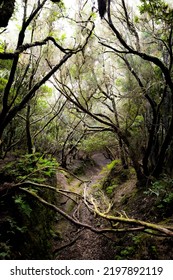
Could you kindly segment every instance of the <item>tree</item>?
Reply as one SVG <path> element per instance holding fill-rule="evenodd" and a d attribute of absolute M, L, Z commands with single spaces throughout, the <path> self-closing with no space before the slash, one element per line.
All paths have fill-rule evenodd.
<path fill-rule="evenodd" d="M 110 84 L 101 81 L 100 74 L 95 66 L 99 59 L 94 60 L 89 48 L 83 52 L 83 57 L 80 58 L 83 64 L 75 75 L 70 72 L 70 79 L 80 83 L 78 93 L 76 92 L 76 88 L 67 86 L 67 82 L 63 81 L 59 81 L 59 89 L 66 98 L 76 106 L 80 112 L 82 112 L 94 119 L 105 128 L 115 133 L 118 137 L 120 146 L 126 151 L 136 171 L 137 177 L 141 185 L 145 185 L 150 178 L 154 177 L 158 178 L 165 170 L 166 173 L 170 169 L 169 160 L 172 156 L 171 149 L 173 133 L 172 100 L 173 92 L 172 69 L 172 10 L 162 1 L 149 3 L 148 1 L 141 1 L 140 11 L 141 16 L 134 16 L 124 0 L 117 2 L 114 9 L 111 5 L 111 1 L 108 1 L 107 8 L 107 17 L 103 23 L 104 35 L 99 31 L 99 43 L 103 46 L 102 50 L 107 60 L 112 61 L 114 54 L 118 60 L 117 64 L 121 65 L 130 79 L 123 79 L 129 86 L 123 89 L 124 93 L 123 99 L 128 101 L 131 109 L 121 122 L 117 117 L 120 111 L 122 112 L 121 106 L 115 105 L 118 101 L 117 96 L 121 97 L 121 104 L 128 103 L 123 101 L 121 89 L 119 94 L 112 81 L 113 93 L 110 88 Z M 87 81 L 87 94 L 83 89 L 86 84 L 83 79 L 86 74 L 82 73 L 81 69 L 87 69 L 88 65 L 94 69 L 90 78 L 90 82 Z M 95 107 L 95 100 L 101 104 L 101 107 L 106 106 L 108 110 L 99 112 Z M 104 78 L 110 76 L 114 65 L 104 73 Z M 87 51 L 93 59 L 92 66 L 89 61 Z M 142 142 L 138 134 L 143 133 L 145 138 Z M 129 90 L 132 92 L 130 97 Z M 93 52 L 94 48 L 90 46 Z M 89 88 L 90 83 L 93 85 Z M 95 79 L 92 77 L 100 77 Z M 135 96 L 133 91 L 136 91 Z M 105 32 L 107 26 L 108 30 Z M 163 36 L 163 29 L 165 32 Z"/>
<path fill-rule="evenodd" d="M 172 140 L 172 132 L 173 120 L 171 116 L 168 124 L 167 122 L 167 127 L 163 127 L 161 119 L 164 118 L 168 118 L 163 114 L 167 113 L 163 109 L 163 105 L 169 98 L 169 114 L 172 115 L 172 97 L 173 93 L 172 70 L 172 46 L 171 42 L 172 34 L 172 10 L 162 1 L 152 1 L 150 4 L 149 1 L 143 1 L 139 11 L 143 14 L 148 15 L 145 19 L 141 19 L 141 22 L 145 24 L 143 29 L 142 26 L 140 32 L 146 32 L 147 36 L 145 34 L 143 45 L 139 44 L 139 33 L 137 29 L 139 25 L 135 26 L 125 3 L 124 1 L 121 1 L 122 8 L 124 16 L 123 20 L 126 27 L 129 32 L 129 38 L 133 38 L 130 43 L 128 39 L 124 38 L 123 34 L 118 30 L 113 22 L 110 7 L 110 1 L 108 1 L 108 18 L 107 23 L 116 37 L 120 47 L 119 49 L 102 42 L 100 43 L 106 46 L 121 57 L 125 62 L 129 70 L 137 81 L 144 93 L 144 96 L 150 107 L 150 112 L 152 112 L 152 123 L 150 127 L 148 127 L 148 142 L 144 152 L 145 154 L 142 161 L 141 171 L 146 178 L 151 175 L 158 177 L 166 167 L 167 152 Z M 148 93 L 147 88 L 144 84 L 138 72 L 132 67 L 127 57 L 131 57 L 131 56 L 139 58 L 154 66 L 155 82 L 158 78 L 158 74 L 160 71 L 159 78 L 161 82 L 160 95 L 160 99 L 158 102 L 158 94 L 154 96 Z M 144 42 L 146 42 L 153 40 L 149 48 L 145 48 Z M 152 166 L 151 159 L 154 150 L 155 154 L 155 159 L 157 159 Z M 162 138 L 160 139 L 157 147 L 155 146 L 162 133 Z M 161 30 L 165 30 L 164 36 L 161 35 Z M 158 132 L 160 135 L 158 138 Z"/>
<path fill-rule="evenodd" d="M 0 27 L 6 27 L 8 24 L 8 22 L 12 15 L 14 11 L 15 0 L 5 0 L 7 1 L 0 0 Z"/>
<path fill-rule="evenodd" d="M 44 13 L 44 9 L 49 9 L 50 3 L 46 0 L 40 1 L 32 2 L 32 10 L 29 12 L 28 5 L 28 1 L 24 1 L 23 6 L 23 14 L 22 25 L 17 40 L 17 45 L 14 51 L 8 51 L 5 46 L 0 55 L 0 59 L 4 60 L 7 59 L 11 61 L 11 66 L 6 84 L 4 86 L 2 97 L 2 106 L 0 114 L 0 130 L 1 148 L 3 145 L 4 140 L 3 138 L 4 132 L 8 126 L 17 115 L 28 103 L 35 95 L 44 83 L 49 80 L 54 73 L 59 70 L 68 59 L 77 53 L 83 50 L 88 41 L 94 27 L 92 23 L 90 31 L 87 27 L 88 32 L 80 43 L 75 43 L 72 48 L 64 47 L 58 42 L 57 42 L 53 36 L 49 36 L 49 28 L 46 29 L 46 24 L 45 27 L 45 32 L 40 33 L 42 38 L 37 40 L 36 26 L 39 30 L 41 27 L 35 24 L 41 17 Z M 58 59 L 55 63 L 51 70 L 45 67 L 47 63 L 44 54 L 46 49 L 49 44 L 53 44 L 51 50 Z M 30 33 L 30 41 L 28 42 L 29 35 Z"/>
<path fill-rule="evenodd" d="M 106 12 L 107 0 L 98 0 L 98 4 L 99 14 L 101 18 L 103 18 Z"/>
<path fill-rule="evenodd" d="M 9 20 L 12 16 L 14 11 L 15 3 L 16 2 L 18 1 L 13 0 L 9 0 L 3 1 L 5 0 L 0 0 L 0 27 L 6 27 L 8 24 Z M 49 0 L 52 1 L 53 3 L 57 3 L 61 1 L 59 0 Z M 24 2 L 27 3 L 27 0 Z"/>

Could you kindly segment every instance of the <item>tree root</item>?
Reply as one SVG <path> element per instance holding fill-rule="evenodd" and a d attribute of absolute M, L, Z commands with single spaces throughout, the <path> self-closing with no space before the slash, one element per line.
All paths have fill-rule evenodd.
<path fill-rule="evenodd" d="M 63 250 L 68 247 L 72 246 L 80 237 L 82 233 L 78 234 L 80 235 L 76 235 L 78 236 L 76 237 L 72 240 L 65 244 L 59 247 L 54 249 L 53 253 L 55 254 L 60 251 Z M 80 230 L 80 233 L 82 230 L 84 229 Z"/>

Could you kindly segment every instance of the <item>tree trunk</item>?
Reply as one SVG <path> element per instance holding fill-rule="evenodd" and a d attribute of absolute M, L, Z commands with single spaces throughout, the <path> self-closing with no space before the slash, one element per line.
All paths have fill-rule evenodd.
<path fill-rule="evenodd" d="M 125 151 L 122 139 L 120 135 L 118 134 L 117 134 L 119 146 L 120 152 L 120 157 L 122 165 L 124 169 L 128 169 L 128 165 L 125 155 L 126 152 Z M 116 122 L 116 123 L 118 130 L 120 130 L 120 126 L 118 117 L 116 103 L 115 104 L 115 100 L 116 99 L 112 98 L 112 105 L 114 110 L 114 114 Z"/>
<path fill-rule="evenodd" d="M 32 140 L 30 129 L 30 107 L 29 103 L 27 107 L 26 122 L 26 132 L 27 142 L 28 154 L 32 154 L 33 153 L 33 149 Z"/>
<path fill-rule="evenodd" d="M 8 22 L 12 15 L 14 10 L 15 0 L 4 0 L 6 1 L 0 0 L 0 27 L 6 27 L 8 24 Z"/>

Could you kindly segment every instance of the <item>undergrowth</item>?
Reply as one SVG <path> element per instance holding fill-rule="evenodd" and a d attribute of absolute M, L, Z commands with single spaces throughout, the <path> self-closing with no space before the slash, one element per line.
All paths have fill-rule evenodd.
<path fill-rule="evenodd" d="M 172 214 L 173 193 L 173 179 L 169 177 L 165 176 L 164 176 L 158 180 L 153 181 L 151 184 L 151 186 L 143 193 L 148 197 L 153 197 L 155 201 L 154 206 L 154 207 L 158 209 L 158 211 L 162 217 L 166 217 Z"/>
<path fill-rule="evenodd" d="M 37 201 L 25 194 L 19 189 L 14 188 L 5 194 L 1 200 L 0 205 L 0 259 L 47 259 L 51 258 L 51 243 L 50 243 L 52 232 L 52 228 L 55 216 L 53 212 L 42 205 Z M 38 183 L 49 183 L 54 184 L 56 170 L 58 166 L 56 160 L 50 157 L 47 158 L 37 152 L 36 154 L 29 154 L 21 156 L 17 160 L 9 162 L 1 168 L 1 185 L 22 182 L 28 180 Z M 35 189 L 30 187 L 28 188 L 33 192 L 35 192 L 49 202 L 54 203 L 55 199 L 53 192 L 40 188 Z"/>
<path fill-rule="evenodd" d="M 130 172 L 128 169 L 123 169 L 121 165 L 121 161 L 119 159 L 115 159 L 117 160 L 114 160 L 110 163 L 105 166 L 102 171 L 103 172 L 105 173 L 105 177 L 103 182 L 102 185 L 103 190 L 104 190 L 109 197 L 113 197 L 112 196 L 114 192 L 117 187 L 128 179 Z"/>
<path fill-rule="evenodd" d="M 1 177 L 8 181 L 17 181 L 31 180 L 35 182 L 40 183 L 45 182 L 47 178 L 49 178 L 55 174 L 56 170 L 59 165 L 55 159 L 51 157 L 47 158 L 43 155 L 39 153 L 36 153 L 32 154 L 27 154 L 20 157 L 16 160 L 10 162 L 5 165 L 1 170 L 0 174 L 2 175 Z"/>

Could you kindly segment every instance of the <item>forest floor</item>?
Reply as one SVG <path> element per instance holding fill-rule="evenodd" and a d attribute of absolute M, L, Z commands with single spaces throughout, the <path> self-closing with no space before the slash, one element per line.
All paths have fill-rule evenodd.
<path fill-rule="evenodd" d="M 7 258 L 17 258 L 38 259 L 43 257 L 59 260 L 105 260 L 144 259 L 148 260 L 153 259 L 160 259 L 173 260 L 173 238 L 168 236 L 159 235 L 155 232 L 156 235 L 152 235 L 143 231 L 100 234 L 94 232 L 81 226 L 75 224 L 64 218 L 56 212 L 54 221 L 54 225 L 53 229 L 49 223 L 52 218 L 52 212 L 48 213 L 46 208 L 39 204 L 32 202 L 31 206 L 36 211 L 32 211 L 32 219 L 28 215 L 27 208 L 19 208 L 20 205 L 24 206 L 29 205 L 30 199 L 26 200 L 26 204 L 23 200 L 16 199 L 20 204 L 14 202 L 15 189 L 11 196 L 4 195 L 4 202 L 7 207 L 8 212 L 4 208 L 4 204 L 1 202 L 1 231 L 5 232 L 5 238 L 1 240 L 0 244 L 5 254 L 7 250 L 6 242 L 10 241 Z M 106 158 L 102 153 L 97 153 L 92 156 L 91 161 L 77 161 L 73 162 L 68 170 L 59 170 L 57 173 L 57 178 L 54 178 L 52 184 L 63 191 L 67 191 L 53 197 L 53 202 L 58 207 L 75 219 L 94 228 L 101 229 L 112 226 L 111 223 L 100 217 L 96 216 L 86 205 L 87 201 L 82 198 L 89 198 L 94 197 L 99 203 L 99 207 L 104 213 L 103 204 L 111 201 L 112 205 L 110 213 L 114 215 L 120 213 L 128 217 L 166 226 L 173 227 L 173 212 L 172 208 L 173 198 L 173 180 L 169 181 L 169 188 L 161 185 L 163 181 L 156 181 L 156 185 L 157 189 L 152 189 L 152 185 L 146 188 L 140 188 L 136 186 L 136 182 L 134 171 L 131 167 L 125 172 L 117 161 L 116 165 L 115 173 L 112 174 L 112 162 Z M 13 177 L 9 178 L 1 176 L 0 180 L 13 180 Z M 18 248 L 13 253 L 13 244 L 18 244 Z M 24 234 L 18 229 L 23 229 L 25 225 L 27 230 Z M 121 228 L 126 229 L 126 225 L 121 223 Z M 5 224 L 9 233 L 7 235 L 6 232 Z M 16 234 L 14 240 L 14 231 L 18 232 Z M 39 251 L 34 249 L 39 247 Z M 52 248 L 50 253 L 50 244 Z M 17 241 L 21 239 L 21 243 Z"/>
<path fill-rule="evenodd" d="M 173 239 L 168 237 L 155 236 L 142 232 L 112 234 L 99 234 L 85 228 L 80 228 L 72 223 L 63 218 L 57 214 L 57 221 L 55 225 L 56 238 L 54 238 L 53 245 L 54 258 L 61 260 L 96 260 L 133 259 L 173 259 Z M 113 204 L 113 208 L 117 211 L 122 211 L 129 217 L 157 223 L 168 223 L 172 226 L 172 210 L 167 213 L 162 212 L 163 210 L 158 207 L 160 205 L 158 199 L 155 194 L 146 195 L 145 190 L 141 190 L 136 187 L 136 180 L 134 174 L 126 180 L 121 182 L 115 189 L 110 199 Z M 105 178 L 104 168 L 110 161 L 105 158 L 103 154 L 98 153 L 93 156 L 93 163 L 83 167 L 85 172 L 81 173 L 78 179 L 67 174 L 69 173 L 57 173 L 57 182 L 58 188 L 77 193 L 83 196 L 86 186 L 89 191 L 97 193 L 98 189 L 97 187 Z M 59 207 L 70 215 L 75 215 L 82 222 L 98 228 L 109 226 L 102 218 L 96 217 L 89 210 L 83 202 L 79 202 L 79 206 L 77 208 L 74 202 L 65 196 L 60 196 L 58 199 Z M 78 164 L 73 163 L 74 170 Z"/>
<path fill-rule="evenodd" d="M 64 219 L 59 217 L 56 227 L 56 231 L 60 232 L 61 238 L 60 242 L 59 240 L 54 242 L 54 249 L 56 252 L 56 259 L 66 259 L 81 260 L 87 259 L 91 260 L 104 259 L 112 259 L 113 251 L 113 242 L 109 241 L 105 236 L 97 234 L 88 229 L 82 229 L 80 232 L 77 227 L 73 224 Z M 90 181 L 90 186 L 97 183 L 101 180 L 103 176 L 100 172 L 104 166 L 110 162 L 109 160 L 105 158 L 102 154 L 97 154 L 93 156 L 94 165 L 87 167 L 85 174 L 79 176 L 81 180 Z M 58 173 L 57 177 L 58 185 L 64 189 L 70 191 L 76 192 L 82 194 L 84 190 L 85 184 L 80 181 L 75 177 L 70 183 L 64 174 Z M 78 215 L 81 222 L 85 223 L 99 226 L 99 223 L 101 223 L 100 219 L 96 219 L 83 203 L 81 203 Z M 61 198 L 61 204 L 63 209 L 70 214 L 73 212 L 74 203 L 66 198 Z"/>

